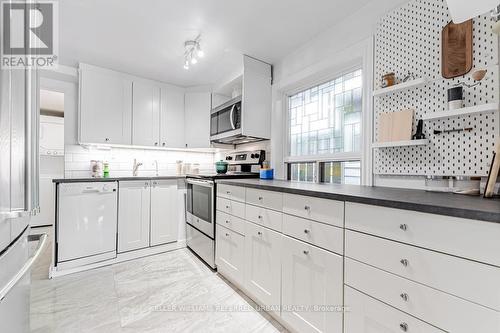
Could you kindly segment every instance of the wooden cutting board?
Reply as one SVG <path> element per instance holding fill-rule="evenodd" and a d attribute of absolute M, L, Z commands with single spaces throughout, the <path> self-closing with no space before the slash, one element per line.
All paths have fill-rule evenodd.
<path fill-rule="evenodd" d="M 472 19 L 459 24 L 449 23 L 442 29 L 442 76 L 448 79 L 464 75 L 472 69 L 473 61 L 473 26 Z"/>
<path fill-rule="evenodd" d="M 384 113 L 386 112 L 379 114 L 378 133 L 378 142 L 388 142 L 392 140 L 392 118 L 391 113 Z"/>
<path fill-rule="evenodd" d="M 404 110 L 392 113 L 392 132 L 391 141 L 407 141 L 411 140 L 412 134 L 413 117 L 414 111 L 412 110 Z"/>

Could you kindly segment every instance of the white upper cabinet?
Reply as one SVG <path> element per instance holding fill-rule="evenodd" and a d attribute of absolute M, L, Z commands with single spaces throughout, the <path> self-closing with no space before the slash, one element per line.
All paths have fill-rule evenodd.
<path fill-rule="evenodd" d="M 175 148 L 185 148 L 186 143 L 185 137 L 184 100 L 184 90 L 180 88 L 167 86 L 161 89 L 160 129 L 160 144 L 162 147 Z"/>
<path fill-rule="evenodd" d="M 112 144 L 131 144 L 132 99 L 132 80 L 125 75 L 121 73 L 85 64 L 80 64 L 80 84 L 79 117 L 79 139 L 80 143 Z"/>
<path fill-rule="evenodd" d="M 133 84 L 132 132 L 132 144 L 142 146 L 159 146 L 160 128 L 160 94 L 161 88 L 152 83 L 138 81 L 134 81 Z"/>
<path fill-rule="evenodd" d="M 210 148 L 210 121 L 211 99 L 211 92 L 187 92 L 185 95 L 185 117 L 186 121 L 185 128 L 186 148 Z"/>
<path fill-rule="evenodd" d="M 178 197 L 177 193 L 178 189 L 177 184 L 177 180 L 161 180 L 159 181 L 153 180 L 151 190 L 151 216 L 150 239 L 150 246 L 159 245 L 177 241 L 179 215 L 178 214 Z"/>

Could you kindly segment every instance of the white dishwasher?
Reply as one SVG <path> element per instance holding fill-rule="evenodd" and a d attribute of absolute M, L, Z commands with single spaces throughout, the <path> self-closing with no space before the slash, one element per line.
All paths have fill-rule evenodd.
<path fill-rule="evenodd" d="M 116 257 L 117 211 L 117 182 L 87 182 L 85 183 L 62 183 L 58 185 L 58 212 L 56 228 L 57 250 L 57 262 L 62 263 L 78 259 L 82 260 L 86 264 L 114 258 Z"/>

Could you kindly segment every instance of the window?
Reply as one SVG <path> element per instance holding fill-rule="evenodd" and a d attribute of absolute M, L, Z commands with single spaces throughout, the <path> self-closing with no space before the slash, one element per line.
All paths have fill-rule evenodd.
<path fill-rule="evenodd" d="M 361 130 L 362 108 L 362 71 L 358 69 L 344 74 L 330 81 L 307 89 L 289 96 L 288 101 L 288 179 L 300 181 L 316 181 L 332 183 L 360 184 L 361 170 Z"/>

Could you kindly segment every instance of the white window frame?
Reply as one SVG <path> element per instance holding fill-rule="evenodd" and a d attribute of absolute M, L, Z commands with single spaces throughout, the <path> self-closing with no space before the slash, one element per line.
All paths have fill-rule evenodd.
<path fill-rule="evenodd" d="M 301 85 L 297 88 L 284 92 L 283 96 L 284 100 L 284 122 L 285 131 L 284 150 L 285 176 L 289 179 L 287 163 L 303 163 L 312 162 L 316 163 L 316 173 L 314 176 L 314 182 L 320 182 L 319 173 L 322 162 L 334 162 L 357 161 L 361 161 L 361 184 L 364 184 L 365 177 L 364 172 L 364 151 L 366 148 L 364 143 L 365 135 L 364 131 L 367 126 L 363 123 L 366 121 L 365 113 L 369 112 L 365 107 L 365 97 L 367 94 L 365 80 L 366 73 L 362 61 L 355 65 L 343 68 L 342 70 L 329 73 L 327 78 L 317 79 Z M 324 154 L 297 156 L 290 156 L 290 138 L 289 115 L 289 101 L 291 96 L 306 90 L 330 81 L 357 70 L 361 70 L 363 79 L 362 86 L 362 105 L 361 128 L 361 147 L 359 152 L 343 152 L 328 154 Z M 371 90 L 369 94 L 371 97 Z"/>

